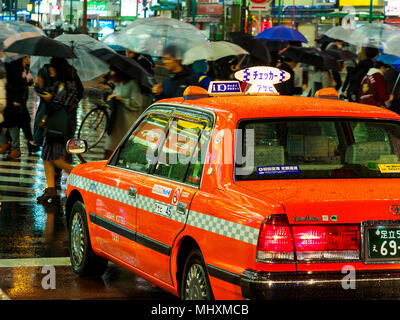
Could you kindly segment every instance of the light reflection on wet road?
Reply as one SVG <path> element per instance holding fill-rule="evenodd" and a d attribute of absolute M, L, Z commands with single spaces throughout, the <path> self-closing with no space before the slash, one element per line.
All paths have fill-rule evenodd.
<path fill-rule="evenodd" d="M 5 298 L 29 300 L 68 299 L 161 299 L 172 300 L 176 298 L 162 290 L 152 286 L 149 282 L 111 263 L 102 278 L 80 278 L 73 274 L 69 264 L 68 240 L 64 214 L 65 192 L 65 184 L 66 176 L 63 176 L 59 190 L 60 201 L 45 207 L 36 203 L 36 197 L 42 194 L 43 190 L 46 186 L 42 161 L 39 154 L 32 156 L 27 156 L 26 143 L 21 130 L 21 158 L 14 160 L 6 160 L 6 154 L 0 155 L 0 291 L 0 300 Z M 94 93 L 84 99 L 78 111 L 78 126 L 80 120 L 93 105 L 97 96 L 102 96 Z M 42 282 L 47 273 L 42 271 L 46 266 L 54 266 L 55 274 L 55 288 L 45 289 Z M 102 159 L 104 149 L 100 146 L 84 157 L 89 161 Z M 35 110 L 33 99 L 30 104 L 31 110 Z M 74 164 L 78 163 L 78 159 L 74 158 Z"/>

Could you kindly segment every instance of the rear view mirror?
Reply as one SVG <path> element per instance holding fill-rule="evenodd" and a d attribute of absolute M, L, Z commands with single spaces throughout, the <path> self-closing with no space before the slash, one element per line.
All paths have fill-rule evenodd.
<path fill-rule="evenodd" d="M 73 154 L 78 154 L 85 153 L 88 149 L 87 141 L 86 140 L 76 139 L 71 139 L 67 141 L 66 145 L 66 149 L 68 153 Z"/>

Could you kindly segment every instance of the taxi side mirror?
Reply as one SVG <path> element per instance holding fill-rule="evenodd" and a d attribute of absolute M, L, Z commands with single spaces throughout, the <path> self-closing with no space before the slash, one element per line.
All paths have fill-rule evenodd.
<path fill-rule="evenodd" d="M 324 88 L 317 91 L 314 96 L 318 98 L 319 98 L 338 99 L 338 93 L 335 88 Z"/>
<path fill-rule="evenodd" d="M 73 154 L 78 154 L 85 153 L 88 149 L 87 141 L 86 140 L 78 139 L 71 139 L 67 141 L 66 145 L 66 149 L 68 153 Z"/>
<path fill-rule="evenodd" d="M 82 163 L 86 163 L 86 161 L 82 156 L 81 154 L 86 152 L 88 149 L 88 145 L 86 140 L 78 139 L 71 139 L 67 141 L 66 145 L 66 149 L 68 153 L 77 155 L 80 160 Z"/>

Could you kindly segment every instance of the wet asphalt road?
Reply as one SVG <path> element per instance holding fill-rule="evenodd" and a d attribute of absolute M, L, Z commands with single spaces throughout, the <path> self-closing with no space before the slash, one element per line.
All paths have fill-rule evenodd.
<path fill-rule="evenodd" d="M 45 207 L 36 203 L 36 197 L 42 194 L 46 184 L 40 152 L 33 156 L 27 155 L 26 143 L 21 130 L 21 148 L 22 154 L 20 158 L 12 161 L 6 159 L 6 154 L 0 155 L 0 299 L 23 300 L 58 300 L 105 299 L 150 300 L 159 299 L 176 301 L 177 298 L 162 290 L 153 286 L 145 280 L 111 263 L 102 278 L 78 278 L 72 271 L 70 267 L 67 234 L 64 215 L 65 191 L 65 184 L 66 176 L 62 177 L 61 184 L 59 189 L 60 201 Z M 82 118 L 97 100 L 86 96 L 78 111 L 78 118 Z M 97 160 L 102 158 L 103 150 L 100 146 L 85 157 L 89 160 Z M 30 111 L 35 113 L 35 104 L 31 90 Z M 76 157 L 74 164 L 79 161 Z M 55 276 L 49 279 L 50 274 Z"/>

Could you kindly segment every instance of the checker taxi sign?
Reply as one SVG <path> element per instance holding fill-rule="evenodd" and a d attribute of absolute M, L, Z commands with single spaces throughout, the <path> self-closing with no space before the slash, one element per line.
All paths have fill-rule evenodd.
<path fill-rule="evenodd" d="M 247 93 L 277 93 L 274 84 L 282 83 L 290 79 L 290 74 L 284 70 L 281 70 L 277 68 L 264 66 L 258 66 L 244 69 L 236 72 L 235 74 L 235 78 L 241 81 L 251 84 L 250 88 L 247 91 Z"/>

